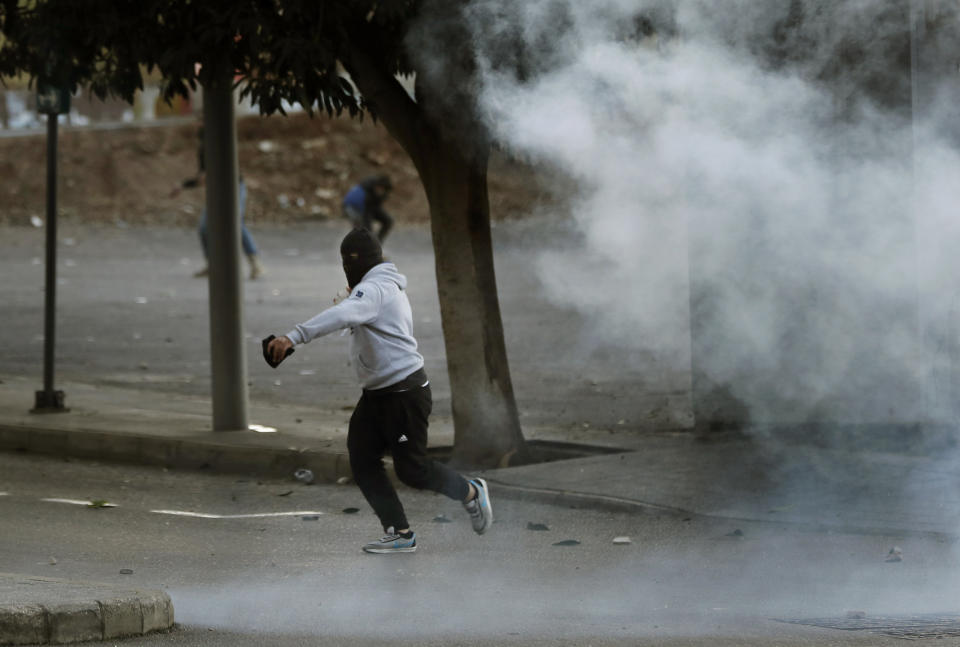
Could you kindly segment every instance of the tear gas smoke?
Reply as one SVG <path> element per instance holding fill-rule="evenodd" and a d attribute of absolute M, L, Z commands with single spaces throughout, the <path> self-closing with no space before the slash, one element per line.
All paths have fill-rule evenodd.
<path fill-rule="evenodd" d="M 689 553 L 679 555 L 676 541 L 639 528 L 658 524 L 649 517 L 620 517 L 620 523 L 634 524 L 642 545 L 618 547 L 589 540 L 574 548 L 555 548 L 538 532 L 525 535 L 517 520 L 483 538 L 483 550 L 462 550 L 464 538 L 432 536 L 415 557 L 348 557 L 338 547 L 319 551 L 294 574 L 292 564 L 205 587 L 177 587 L 170 590 L 180 624 L 237 631 L 321 636 L 335 644 L 360 639 L 398 641 L 404 644 L 506 644 L 555 643 L 562 636 L 565 644 L 628 643 L 637 636 L 750 636 L 752 619 L 831 616 L 850 608 L 866 608 L 871 615 L 944 611 L 955 592 L 954 580 L 937 563 L 946 549 L 924 550 L 914 539 L 904 542 L 905 563 L 893 567 L 883 561 L 889 546 L 881 540 L 837 536 L 828 538 L 798 533 L 788 539 L 752 526 L 743 538 L 725 537 L 719 525 L 697 527 L 702 539 L 684 538 Z M 590 522 L 605 525 L 610 516 L 582 514 Z"/>
<path fill-rule="evenodd" d="M 960 163 L 950 101 L 959 85 L 954 63 L 940 46 L 956 34 L 944 9 L 927 9 L 924 48 L 913 57 L 926 61 L 910 83 L 910 13 L 901 2 L 732 1 L 721 4 L 691 0 L 672 3 L 619 0 L 585 3 L 550 1 L 520 3 L 491 0 L 470 4 L 482 74 L 480 101 L 495 138 L 514 153 L 561 170 L 576 184 L 568 215 L 585 242 L 578 253 L 542 251 L 537 264 L 544 288 L 557 302 L 582 310 L 607 345 L 647 349 L 676 373 L 693 374 L 694 405 L 702 422 L 894 424 L 954 420 L 957 312 L 954 250 L 960 231 L 952 215 Z M 524 75 L 502 62 L 501 45 L 506 31 L 525 42 Z"/>
<path fill-rule="evenodd" d="M 656 360 L 650 373 L 686 376 L 698 425 L 731 424 L 763 437 L 773 494 L 794 501 L 810 493 L 816 474 L 805 474 L 768 429 L 816 430 L 821 442 L 871 445 L 870 437 L 890 429 L 926 443 L 939 429 L 937 467 L 948 474 L 946 492 L 959 487 L 954 433 L 960 400 L 960 218 L 960 154 L 958 47 L 960 27 L 956 3 L 882 0 L 735 0 L 719 3 L 702 0 L 601 0 L 597 2 L 484 0 L 468 5 L 480 71 L 479 104 L 491 133 L 510 153 L 558 171 L 568 179 L 572 196 L 563 207 L 579 247 L 535 252 L 539 280 L 552 301 L 581 311 L 600 346 L 647 351 Z M 932 496 L 906 482 L 891 497 Z M 504 61 L 504 44 L 513 38 L 519 61 Z M 872 489 L 865 486 L 831 494 L 850 497 Z"/>

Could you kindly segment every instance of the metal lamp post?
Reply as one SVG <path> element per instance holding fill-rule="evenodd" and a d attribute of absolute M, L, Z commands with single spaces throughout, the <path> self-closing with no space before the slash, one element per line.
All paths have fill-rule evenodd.
<path fill-rule="evenodd" d="M 43 390 L 36 392 L 33 413 L 54 413 L 70 411 L 64 405 L 65 396 L 63 391 L 54 389 L 55 326 L 56 312 L 56 276 L 57 210 L 56 196 L 57 182 L 57 161 L 58 115 L 69 112 L 70 96 L 65 88 L 38 83 L 37 108 L 39 112 L 47 115 L 47 157 L 46 236 L 45 301 L 44 326 L 44 367 Z"/>

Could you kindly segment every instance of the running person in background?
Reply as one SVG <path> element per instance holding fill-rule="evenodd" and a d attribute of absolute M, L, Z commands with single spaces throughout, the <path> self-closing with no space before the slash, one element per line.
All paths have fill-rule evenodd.
<path fill-rule="evenodd" d="M 392 184 L 388 176 L 382 174 L 370 177 L 353 186 L 345 195 L 342 206 L 344 216 L 352 223 L 355 228 L 363 228 L 373 231 L 373 221 L 380 222 L 380 228 L 376 235 L 382 245 L 393 225 L 393 219 L 382 207 L 392 188 Z"/>
<path fill-rule="evenodd" d="M 414 552 L 417 547 L 416 535 L 411 529 L 396 491 L 386 473 L 381 459 L 387 451 L 391 452 L 397 477 L 410 487 L 435 491 L 462 502 L 471 519 L 474 532 L 484 534 L 493 520 L 487 485 L 483 479 L 468 480 L 445 465 L 429 458 L 426 451 L 428 419 L 432 406 L 431 390 L 412 330 L 412 312 L 405 290 L 407 281 L 393 263 L 385 262 L 378 239 L 367 229 L 354 229 L 343 239 L 340 250 L 350 293 L 348 297 L 272 341 L 266 349 L 275 363 L 281 361 L 292 347 L 345 328 L 351 331 L 351 355 L 363 392 L 350 420 L 347 442 L 353 477 L 384 528 L 385 536 L 362 547 L 368 553 Z"/>
<path fill-rule="evenodd" d="M 250 265 L 250 279 L 253 280 L 265 274 L 265 270 L 260 260 L 257 247 L 244 222 L 247 193 L 247 187 L 241 175 L 238 180 L 238 189 L 237 204 L 241 226 L 241 243 Z M 191 189 L 204 185 L 205 171 L 203 141 L 203 130 L 201 127 L 198 132 L 199 145 L 197 151 L 197 157 L 198 171 L 196 176 L 186 179 L 170 193 L 171 197 L 176 197 L 184 189 Z M 204 207 L 198 229 L 202 248 L 207 265 L 199 271 L 195 272 L 194 276 L 199 278 L 209 275 L 209 264 L 207 222 L 207 213 Z"/>

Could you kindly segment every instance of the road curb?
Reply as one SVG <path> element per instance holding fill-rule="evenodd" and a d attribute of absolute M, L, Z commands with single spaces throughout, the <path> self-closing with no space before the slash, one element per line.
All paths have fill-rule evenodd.
<path fill-rule="evenodd" d="M 352 476 L 346 452 L 307 448 L 280 448 L 250 444 L 240 445 L 214 440 L 206 440 L 127 433 L 115 433 L 82 429 L 61 429 L 15 426 L 0 424 L 0 450 L 27 452 L 64 457 L 88 459 L 187 469 L 209 469 L 222 472 L 262 476 L 279 476 L 288 477 L 301 467 L 313 471 L 316 481 L 334 483 L 340 478 Z M 217 432 L 227 434 L 244 432 Z"/>
<path fill-rule="evenodd" d="M 915 530 L 883 526 L 858 526 L 821 522 L 814 522 L 781 518 L 771 519 L 756 517 L 709 514 L 637 500 L 598 494 L 524 486 L 510 484 L 485 476 L 488 483 L 496 487 L 490 496 L 571 508 L 580 508 L 620 513 L 669 515 L 676 517 L 711 519 L 720 521 L 779 525 L 817 532 L 837 532 L 847 534 L 871 536 L 900 536 L 924 538 L 940 541 L 960 541 L 960 534 L 926 530 Z"/>
<path fill-rule="evenodd" d="M 270 446 L 268 442 L 229 442 L 229 434 L 244 432 L 216 432 L 223 440 L 210 440 L 180 436 L 168 437 L 146 434 L 123 433 L 72 428 L 62 429 L 0 424 L 0 451 L 19 451 L 65 457 L 148 465 L 195 470 L 206 470 L 252 476 L 290 478 L 298 468 L 311 469 L 316 483 L 333 483 L 352 476 L 347 452 L 324 448 Z M 824 522 L 745 515 L 720 515 L 694 511 L 651 502 L 603 494 L 511 484 L 489 473 L 484 476 L 496 488 L 494 496 L 558 506 L 635 514 L 655 514 L 741 522 L 774 523 L 808 530 L 870 535 L 898 535 L 956 541 L 960 535 L 950 532 Z M 388 472 L 395 486 L 402 487 L 391 468 Z M 301 437 L 290 442 L 304 442 Z"/>
<path fill-rule="evenodd" d="M 677 516 L 706 516 L 681 509 L 642 501 L 606 495 L 601 495 L 574 491 L 532 487 L 509 484 L 488 476 L 483 477 L 496 488 L 492 495 L 514 500 L 526 501 L 571 508 L 586 508 L 603 511 L 642 514 L 669 514 Z"/>
<path fill-rule="evenodd" d="M 4 594 L 22 596 L 26 599 L 14 603 L 0 604 L 0 645 L 62 644 L 137 636 L 171 629 L 174 624 L 174 611 L 171 599 L 165 592 L 158 590 L 124 590 L 104 584 L 80 582 L 33 576 L 0 573 L 0 589 L 7 588 Z"/>

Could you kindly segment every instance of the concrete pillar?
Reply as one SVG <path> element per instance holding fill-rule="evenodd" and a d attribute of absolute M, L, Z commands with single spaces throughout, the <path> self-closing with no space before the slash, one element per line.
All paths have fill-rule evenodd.
<path fill-rule="evenodd" d="M 248 426 L 247 403 L 248 397 L 246 359 L 243 328 L 243 290 L 240 253 L 241 226 L 238 210 L 238 170 L 234 105 L 229 67 L 220 75 L 216 81 L 204 87 L 203 115 L 204 129 L 204 151 L 206 171 L 206 202 L 209 248 L 209 293 L 213 415 L 213 427 L 215 431 L 247 430 Z"/>

